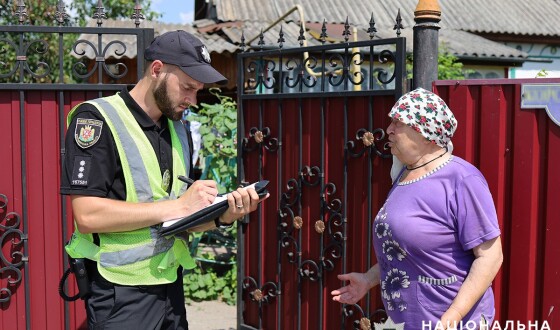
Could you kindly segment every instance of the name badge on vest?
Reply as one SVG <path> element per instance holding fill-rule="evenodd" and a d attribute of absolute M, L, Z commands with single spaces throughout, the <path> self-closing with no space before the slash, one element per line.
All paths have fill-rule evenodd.
<path fill-rule="evenodd" d="M 162 189 L 165 191 L 167 191 L 169 187 L 170 183 L 171 176 L 170 173 L 169 169 L 166 169 L 164 172 L 162 180 Z"/>

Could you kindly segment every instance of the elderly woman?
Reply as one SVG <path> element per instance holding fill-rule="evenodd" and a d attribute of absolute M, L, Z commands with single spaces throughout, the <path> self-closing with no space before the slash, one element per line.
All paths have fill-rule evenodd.
<path fill-rule="evenodd" d="M 388 113 L 392 120 L 387 130 L 391 153 L 404 164 L 373 224 L 373 243 L 378 263 L 365 273 L 351 273 L 338 276 L 340 280 L 348 281 L 347 285 L 332 292 L 333 300 L 348 304 L 355 304 L 374 286 L 381 283 L 381 296 L 388 316 L 397 324 L 404 324 L 404 329 L 453 329 L 457 328 L 484 329 L 484 324 L 491 324 L 495 314 L 494 299 L 491 284 L 502 263 L 500 233 L 494 204 L 486 181 L 478 169 L 466 161 L 449 153 L 447 148 L 458 124 L 451 111 L 440 97 L 424 89 L 417 89 L 402 96 Z"/>

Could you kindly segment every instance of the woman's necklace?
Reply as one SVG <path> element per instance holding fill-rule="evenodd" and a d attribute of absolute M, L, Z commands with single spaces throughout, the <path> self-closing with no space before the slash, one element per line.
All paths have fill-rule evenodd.
<path fill-rule="evenodd" d="M 448 152 L 447 147 L 446 147 L 444 152 L 440 155 L 432 159 L 427 162 L 422 164 L 415 167 L 409 168 L 407 165 L 406 168 L 408 171 L 412 171 L 425 166 L 434 161 L 442 157 Z"/>

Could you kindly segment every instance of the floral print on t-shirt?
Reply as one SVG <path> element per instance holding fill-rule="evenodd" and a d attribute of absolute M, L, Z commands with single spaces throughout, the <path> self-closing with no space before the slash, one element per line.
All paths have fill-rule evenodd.
<path fill-rule="evenodd" d="M 378 213 L 374 221 L 374 232 L 377 238 L 382 241 L 382 253 L 384 257 L 378 260 L 382 269 L 389 269 L 381 283 L 381 294 L 386 303 L 387 310 L 397 310 L 402 311 L 406 310 L 408 305 L 401 297 L 401 291 L 408 288 L 410 285 L 409 277 L 406 271 L 399 269 L 399 264 L 407 257 L 407 253 L 402 249 L 397 241 L 393 238 L 390 226 L 385 220 L 387 216 L 384 205 Z"/>

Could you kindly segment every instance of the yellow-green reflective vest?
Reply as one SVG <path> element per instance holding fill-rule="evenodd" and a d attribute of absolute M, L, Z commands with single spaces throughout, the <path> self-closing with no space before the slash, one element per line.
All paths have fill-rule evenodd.
<path fill-rule="evenodd" d="M 177 237 L 160 237 L 157 232 L 158 225 L 127 232 L 109 233 L 98 233 L 100 246 L 94 245 L 92 234 L 82 234 L 76 229 L 65 251 L 73 258 L 87 258 L 97 261 L 98 271 L 108 281 L 123 285 L 154 285 L 174 282 L 177 277 L 177 268 L 181 265 L 186 269 L 195 268 L 195 263 L 190 254 L 185 240 Z M 175 199 L 186 191 L 187 185 L 176 178 L 179 175 L 188 175 L 190 157 L 186 132 L 180 121 L 168 121 L 172 145 L 173 173 L 171 194 L 167 194 L 162 185 L 163 180 L 156 154 L 145 134 L 120 96 L 117 94 L 113 96 L 87 101 L 99 110 L 111 132 L 116 144 L 125 178 L 127 202 L 155 202 L 168 199 Z M 75 107 L 70 112 L 67 118 L 67 125 L 69 125 L 74 115 Z"/>

